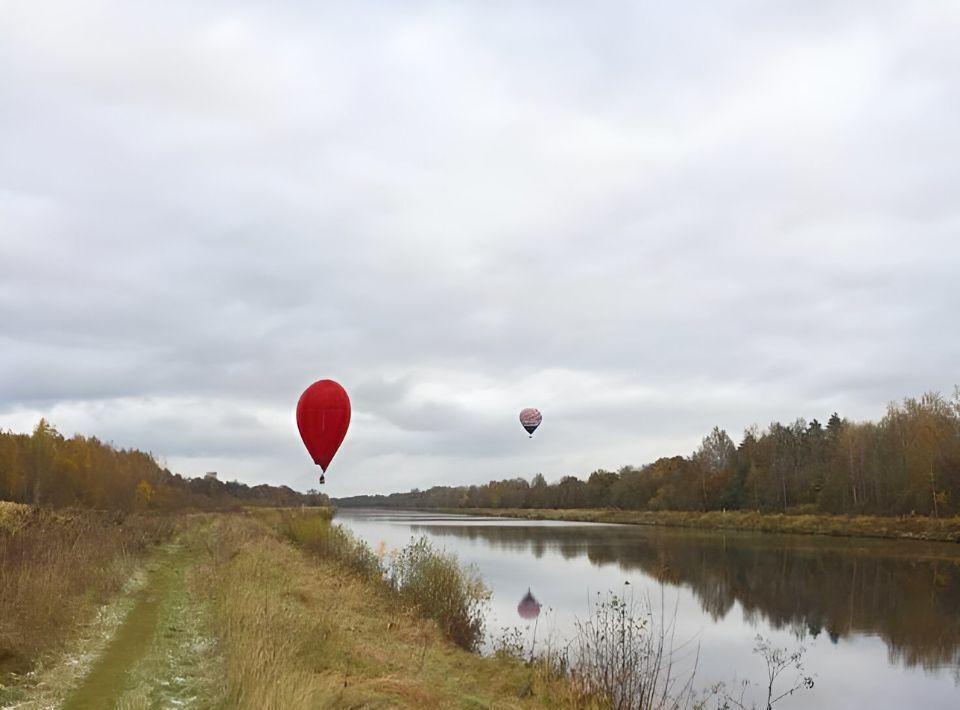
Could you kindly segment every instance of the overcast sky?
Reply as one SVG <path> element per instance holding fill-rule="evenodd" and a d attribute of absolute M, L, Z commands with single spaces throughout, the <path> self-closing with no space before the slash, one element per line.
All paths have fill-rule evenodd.
<path fill-rule="evenodd" d="M 317 474 L 293 422 L 296 399 L 311 381 L 329 376 L 343 384 L 354 403 L 352 428 L 328 472 L 326 492 L 335 496 L 543 474 L 550 479 L 692 452 L 712 425 L 725 427 L 738 442 L 745 426 L 801 418 L 878 419 L 889 402 L 935 389 L 949 395 L 960 376 L 960 4 L 951 0 L 620 2 L 182 2 L 6 0 L 0 3 L 0 427 L 27 432 L 44 416 L 68 436 L 77 432 L 152 452 L 175 472 L 310 488 Z M 527 405 L 542 409 L 544 424 L 530 441 L 516 418 Z"/>

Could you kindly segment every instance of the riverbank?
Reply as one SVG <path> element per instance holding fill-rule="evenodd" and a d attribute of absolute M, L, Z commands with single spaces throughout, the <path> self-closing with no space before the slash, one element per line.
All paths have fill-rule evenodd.
<path fill-rule="evenodd" d="M 713 511 L 707 512 L 669 511 L 630 511 L 607 509 L 515 509 L 468 508 L 464 509 L 444 509 L 444 512 L 521 519 L 608 523 L 721 530 L 896 539 L 949 542 L 960 542 L 960 517 L 946 518 L 863 516 L 761 513 L 746 511 Z"/>
<path fill-rule="evenodd" d="M 442 629 L 399 596 L 345 562 L 325 558 L 295 542 L 264 513 L 175 516 L 177 533 L 172 540 L 158 544 L 144 557 L 130 583 L 98 609 L 64 630 L 61 654 L 24 655 L 20 668 L 6 674 L 0 687 L 0 707 L 215 707 L 278 709 L 357 707 L 539 708 L 576 706 L 568 682 L 546 678 L 539 670 L 511 657 L 482 657 L 459 648 Z M 328 513 L 308 510 L 289 514 L 327 525 Z M 11 632 L 27 633 L 16 620 L 5 619 Z M 7 542 L 16 545 L 16 532 Z"/>

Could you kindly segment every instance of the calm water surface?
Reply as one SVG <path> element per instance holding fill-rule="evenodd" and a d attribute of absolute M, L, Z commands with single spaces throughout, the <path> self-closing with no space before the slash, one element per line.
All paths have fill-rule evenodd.
<path fill-rule="evenodd" d="M 609 591 L 650 597 L 672 617 L 676 608 L 676 642 L 680 666 L 692 666 L 696 653 L 698 686 L 745 677 L 758 682 L 765 678 L 765 664 L 752 650 L 757 633 L 789 649 L 804 645 L 806 671 L 816 675 L 816 687 L 781 701 L 776 708 L 960 709 L 960 545 L 764 534 L 707 532 L 636 526 L 513 520 L 420 512 L 342 509 L 336 519 L 373 546 L 403 547 L 413 537 L 426 536 L 437 546 L 456 553 L 462 563 L 475 564 L 494 593 L 487 628 L 493 638 L 512 626 L 522 629 L 529 644 L 534 629 L 517 614 L 517 605 L 529 587 L 544 606 L 536 632 L 536 644 L 562 644 L 588 609 L 588 600 Z"/>

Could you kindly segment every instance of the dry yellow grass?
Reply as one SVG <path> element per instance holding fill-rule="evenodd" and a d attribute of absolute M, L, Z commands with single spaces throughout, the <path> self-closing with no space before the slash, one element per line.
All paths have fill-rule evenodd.
<path fill-rule="evenodd" d="M 0 501 L 0 532 L 5 531 L 11 532 L 20 526 L 27 517 L 31 509 L 30 506 L 22 504 L 5 501 Z"/>
<path fill-rule="evenodd" d="M 512 708 L 577 706 L 563 680 L 553 680 L 513 658 L 485 658 L 463 651 L 444 639 L 434 624 L 419 618 L 367 579 L 361 579 L 343 565 L 309 557 L 289 543 L 281 540 L 263 523 L 247 516 L 217 516 L 203 536 L 208 554 L 206 575 L 221 629 L 221 653 L 226 660 L 223 693 L 225 707 L 295 710 L 299 708 Z"/>
<path fill-rule="evenodd" d="M 21 674 L 31 669 L 41 654 L 59 648 L 75 624 L 91 616 L 97 607 L 119 591 L 128 579 L 141 556 L 152 543 L 169 536 L 173 527 L 170 519 L 138 516 L 122 519 L 111 515 L 91 512 L 56 512 L 4 503 L 0 531 L 0 680 L 12 673 Z"/>
<path fill-rule="evenodd" d="M 182 517 L 177 543 L 163 546 L 149 558 L 146 583 L 114 598 L 128 614 L 110 625 L 113 634 L 98 641 L 73 633 L 82 644 L 51 668 L 64 668 L 83 655 L 88 674 L 72 675 L 50 692 L 28 680 L 0 691 L 0 706 L 7 700 L 28 707 L 45 707 L 44 699 L 84 704 L 86 697 L 112 698 L 111 703 L 124 708 L 154 707 L 173 696 L 195 707 L 292 710 L 322 708 L 462 708 L 603 707 L 584 702 L 567 680 L 551 672 L 543 662 L 530 666 L 510 656 L 487 658 L 463 650 L 446 639 L 435 622 L 423 619 L 378 581 L 339 562 L 318 559 L 280 536 L 274 527 L 252 515 L 216 514 Z M 66 558 L 64 540 L 76 540 L 73 524 L 58 519 L 56 534 L 43 525 L 34 530 L 32 550 L 48 561 Z M 21 628 L 26 628 L 50 610 L 40 593 L 36 605 L 19 596 Z M 20 583 L 37 590 L 29 564 L 16 576 Z M 77 616 L 63 617 L 61 633 L 75 632 Z M 45 576 L 39 588 L 52 589 L 51 578 Z M 94 533 L 80 537 L 105 542 Z"/>

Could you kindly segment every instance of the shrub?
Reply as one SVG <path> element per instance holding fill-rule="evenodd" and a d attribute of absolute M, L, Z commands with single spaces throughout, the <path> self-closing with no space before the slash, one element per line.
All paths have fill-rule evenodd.
<path fill-rule="evenodd" d="M 486 608 L 491 595 L 475 568 L 462 568 L 453 554 L 436 551 L 424 537 L 412 541 L 393 558 L 387 571 L 388 581 L 405 601 L 417 607 L 424 616 L 435 620 L 449 638 L 465 649 L 477 650 L 483 638 Z"/>

